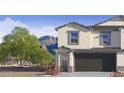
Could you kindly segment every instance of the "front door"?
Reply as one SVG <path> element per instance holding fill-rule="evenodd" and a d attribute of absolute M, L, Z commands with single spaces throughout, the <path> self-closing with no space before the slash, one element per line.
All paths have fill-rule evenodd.
<path fill-rule="evenodd" d="M 61 58 L 61 61 L 60 68 L 62 72 L 68 72 L 68 55 L 61 55 L 60 60 Z"/>
<path fill-rule="evenodd" d="M 66 60 L 63 60 L 61 64 L 61 71 L 63 72 L 67 72 L 68 71 L 68 67 L 67 62 Z"/>

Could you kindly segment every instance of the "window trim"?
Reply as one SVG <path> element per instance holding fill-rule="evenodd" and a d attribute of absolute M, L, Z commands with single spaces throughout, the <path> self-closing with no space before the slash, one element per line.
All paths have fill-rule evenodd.
<path fill-rule="evenodd" d="M 105 46 L 110 46 L 111 44 L 111 32 L 100 32 L 100 45 Z M 101 34 L 103 34 L 104 33 L 110 33 L 110 40 L 109 44 L 107 44 L 103 43 L 103 39 L 101 39 Z"/>
<path fill-rule="evenodd" d="M 68 45 L 79 45 L 79 31 L 74 31 L 76 30 L 72 31 L 68 31 Z M 77 43 L 71 43 L 71 32 L 76 32 L 77 34 Z"/>

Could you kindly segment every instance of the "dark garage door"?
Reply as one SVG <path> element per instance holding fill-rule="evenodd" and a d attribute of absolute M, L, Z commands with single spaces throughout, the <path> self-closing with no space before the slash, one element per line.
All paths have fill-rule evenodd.
<path fill-rule="evenodd" d="M 75 71 L 115 71 L 116 69 L 116 54 L 90 54 L 78 53 L 80 54 L 75 54 Z"/>

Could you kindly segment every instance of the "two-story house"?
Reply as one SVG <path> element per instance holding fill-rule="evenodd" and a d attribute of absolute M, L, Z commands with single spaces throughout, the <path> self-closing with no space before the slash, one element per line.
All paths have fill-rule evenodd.
<path fill-rule="evenodd" d="M 56 28 L 56 31 L 58 31 L 58 47 L 60 47 L 56 50 L 57 60 L 57 64 L 56 65 L 64 71 L 70 71 L 68 72 L 79 71 L 109 71 L 124 70 L 124 16 L 116 16 L 116 17 L 104 21 L 99 23 L 92 26 L 85 26 L 78 23 L 72 22 L 61 26 Z"/>

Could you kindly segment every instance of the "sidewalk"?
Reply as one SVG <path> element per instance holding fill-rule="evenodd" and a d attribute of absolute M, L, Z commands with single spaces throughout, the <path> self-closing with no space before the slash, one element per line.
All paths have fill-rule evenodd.
<path fill-rule="evenodd" d="M 71 72 L 73 73 L 69 72 L 61 72 L 60 74 L 55 77 L 110 77 L 112 73 L 113 72 Z"/>

